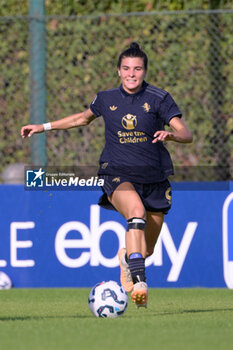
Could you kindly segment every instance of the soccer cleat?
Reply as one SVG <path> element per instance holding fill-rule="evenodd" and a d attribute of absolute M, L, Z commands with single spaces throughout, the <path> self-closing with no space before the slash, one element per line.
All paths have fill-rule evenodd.
<path fill-rule="evenodd" d="M 138 308 L 141 307 L 147 307 L 148 295 L 148 287 L 146 283 L 144 282 L 138 282 L 134 284 L 132 293 L 131 294 L 131 298 Z"/>
<path fill-rule="evenodd" d="M 125 260 L 126 249 L 125 248 L 121 248 L 118 252 L 118 256 L 120 265 L 121 272 L 120 276 L 120 280 L 123 287 L 126 291 L 127 292 L 131 292 L 133 289 L 133 283 L 129 267 Z"/>

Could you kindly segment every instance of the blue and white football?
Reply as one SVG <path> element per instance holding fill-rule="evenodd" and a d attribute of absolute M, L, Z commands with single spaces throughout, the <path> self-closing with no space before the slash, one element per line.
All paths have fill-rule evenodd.
<path fill-rule="evenodd" d="M 128 303 L 128 296 L 126 292 L 123 287 L 116 282 L 109 280 L 111 281 L 103 282 L 99 283 L 92 288 L 89 294 L 88 303 L 90 309 L 93 315 L 97 317 L 108 318 L 115 318 L 123 315 L 127 309 Z"/>
<path fill-rule="evenodd" d="M 0 290 L 3 289 L 10 289 L 12 286 L 12 282 L 8 275 L 5 273 L 1 271 L 0 272 Z"/>

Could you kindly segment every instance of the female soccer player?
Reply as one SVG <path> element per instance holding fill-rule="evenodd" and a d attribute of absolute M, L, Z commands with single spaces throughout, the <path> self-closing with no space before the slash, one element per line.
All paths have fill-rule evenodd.
<path fill-rule="evenodd" d="M 120 54 L 118 62 L 118 74 L 121 80 L 121 86 L 111 90 L 99 92 L 89 108 L 81 113 L 75 114 L 59 120 L 39 125 L 29 125 L 22 127 L 21 134 L 23 138 L 52 129 L 67 129 L 87 125 L 96 118 L 102 115 L 105 122 L 105 135 L 106 143 L 99 162 L 100 165 L 98 175 L 104 179 L 103 193 L 98 204 L 105 208 L 117 210 L 127 220 L 126 241 L 126 247 L 119 250 L 118 254 L 121 271 L 121 282 L 126 291 L 131 293 L 132 300 L 138 307 L 142 306 L 146 307 L 148 298 L 148 287 L 146 283 L 145 268 L 145 259 L 152 254 L 162 226 L 165 215 L 171 207 L 171 188 L 167 177 L 173 173 L 173 165 L 169 154 L 163 143 L 165 141 L 173 141 L 181 143 L 192 143 L 192 135 L 182 120 L 180 110 L 168 92 L 149 84 L 145 81 L 148 61 L 147 55 L 142 51 L 137 43 L 133 42 L 130 47 Z M 169 125 L 173 131 L 164 131 L 164 125 Z"/>

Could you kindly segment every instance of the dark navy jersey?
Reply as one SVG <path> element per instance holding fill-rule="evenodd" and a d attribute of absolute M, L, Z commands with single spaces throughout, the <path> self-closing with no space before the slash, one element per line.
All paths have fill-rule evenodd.
<path fill-rule="evenodd" d="M 99 92 L 90 107 L 95 117 L 103 116 L 105 123 L 105 146 L 100 158 L 100 164 L 99 175 L 109 175 L 124 176 L 135 182 L 144 183 L 157 182 L 162 181 L 173 173 L 173 165 L 169 153 L 162 142 L 152 143 L 154 133 L 159 130 L 164 130 L 164 126 L 169 124 L 169 122 L 173 117 L 177 116 L 181 117 L 181 112 L 173 99 L 168 92 L 144 82 L 143 83 L 141 90 L 134 94 L 130 94 L 125 91 L 122 86 L 111 90 Z"/>

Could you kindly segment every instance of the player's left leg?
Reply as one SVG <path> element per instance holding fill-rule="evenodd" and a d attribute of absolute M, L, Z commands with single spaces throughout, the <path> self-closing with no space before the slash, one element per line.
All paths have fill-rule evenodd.
<path fill-rule="evenodd" d="M 155 245 L 156 245 L 157 240 L 161 231 L 162 226 L 164 219 L 164 213 L 160 212 L 153 212 L 147 211 L 147 221 L 145 231 L 145 235 L 147 250 L 146 257 L 147 257 L 153 254 Z"/>

